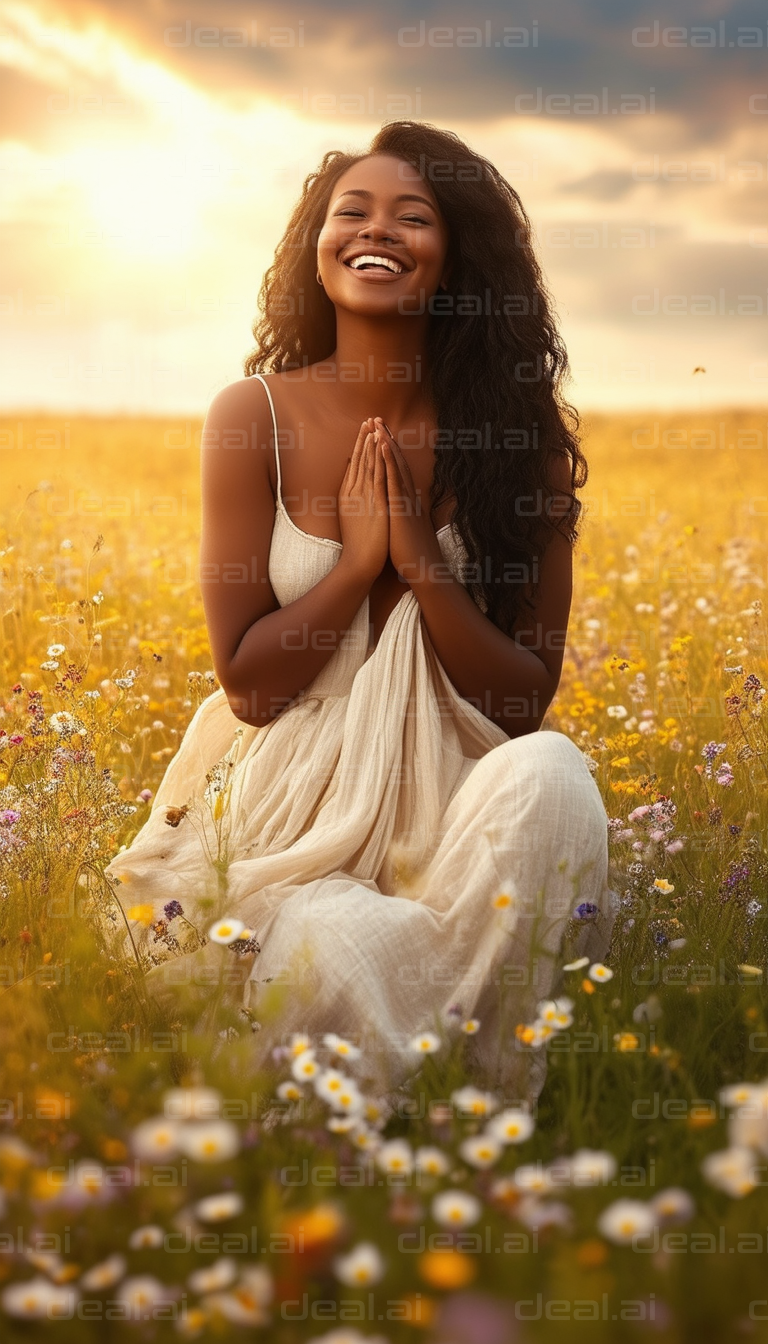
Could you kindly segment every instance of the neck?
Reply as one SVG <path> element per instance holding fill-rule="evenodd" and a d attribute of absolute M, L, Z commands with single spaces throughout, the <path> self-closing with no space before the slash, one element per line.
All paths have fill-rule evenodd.
<path fill-rule="evenodd" d="M 428 371 L 425 350 L 428 316 L 419 314 L 412 317 L 370 318 L 337 310 L 337 338 L 335 350 L 326 362 L 334 365 L 348 413 L 359 420 L 371 415 L 380 415 L 393 430 L 423 409 L 427 396 Z"/>

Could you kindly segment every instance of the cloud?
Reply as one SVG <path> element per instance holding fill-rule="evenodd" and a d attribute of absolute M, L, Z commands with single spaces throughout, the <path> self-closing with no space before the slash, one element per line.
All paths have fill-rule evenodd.
<path fill-rule="evenodd" d="M 336 98 L 336 114 L 342 124 L 341 100 L 360 98 L 375 116 L 397 97 L 411 100 L 412 114 L 431 120 L 444 118 L 480 121 L 526 114 L 565 124 L 581 119 L 620 125 L 640 113 L 621 110 L 644 98 L 647 116 L 676 117 L 696 139 L 709 140 L 749 113 L 749 95 L 762 90 L 768 30 L 759 0 L 703 4 L 698 0 L 678 0 L 671 13 L 648 0 L 622 7 L 591 0 L 561 6 L 553 0 L 523 0 L 512 10 L 501 0 L 491 0 L 478 12 L 465 4 L 427 0 L 416 13 L 406 0 L 385 7 L 342 0 L 260 5 L 258 11 L 242 0 L 217 4 L 171 0 L 68 0 L 65 6 L 50 0 L 38 14 L 53 46 L 58 32 L 107 31 L 181 77 L 230 102 L 268 97 L 300 109 L 305 116 L 327 115 Z M 21 6 L 7 4 L 11 28 Z"/>

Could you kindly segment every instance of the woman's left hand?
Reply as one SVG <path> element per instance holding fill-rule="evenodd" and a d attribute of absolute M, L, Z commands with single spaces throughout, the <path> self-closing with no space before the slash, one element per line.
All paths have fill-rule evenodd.
<path fill-rule="evenodd" d="M 375 417 L 377 442 L 385 464 L 389 513 L 390 557 L 393 565 L 405 582 L 421 581 L 426 577 L 428 568 L 433 563 L 442 563 L 443 559 L 435 531 L 430 520 L 429 509 L 424 507 L 414 485 L 410 469 L 399 446 L 388 431 L 380 417 Z"/>

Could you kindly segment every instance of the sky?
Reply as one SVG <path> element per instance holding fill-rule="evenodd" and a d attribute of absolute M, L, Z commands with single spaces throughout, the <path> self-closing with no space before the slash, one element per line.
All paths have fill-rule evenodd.
<path fill-rule="evenodd" d="M 267 4 L 162 0 L 0 1 L 0 409 L 202 415 L 215 392 L 242 375 L 260 284 L 304 180 L 329 148 L 363 150 L 384 121 L 402 115 L 450 129 L 496 165 L 519 194 L 533 224 L 538 252 L 568 350 L 572 374 L 568 397 L 582 410 L 768 406 L 768 11 L 757 1 L 678 0 L 672 7 L 624 0 L 404 3 Z"/>

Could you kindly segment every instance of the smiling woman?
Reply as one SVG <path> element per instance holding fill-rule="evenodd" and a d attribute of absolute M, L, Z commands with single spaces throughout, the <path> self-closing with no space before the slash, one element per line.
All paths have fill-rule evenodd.
<path fill-rule="evenodd" d="M 262 287 L 262 313 L 246 378 L 220 392 L 209 410 L 202 441 L 203 520 L 201 583 L 219 690 L 199 707 L 154 799 L 152 814 L 130 849 L 110 864 L 112 875 L 130 882 L 131 902 L 192 904 L 211 862 L 225 885 L 221 913 L 243 924 L 247 1011 L 262 1012 L 266 983 L 290 984 L 279 1030 L 339 1031 L 365 1039 L 382 1080 L 393 1081 L 408 1065 L 410 1039 L 461 1014 L 484 1021 L 473 1047 L 477 1066 L 497 1085 L 522 1085 L 526 1065 L 513 1030 L 558 983 L 561 941 L 575 904 L 592 912 L 581 934 L 594 958 L 604 954 L 615 908 L 607 880 L 606 815 L 582 753 L 563 734 L 539 730 L 559 680 L 571 595 L 571 559 L 584 467 L 571 414 L 557 395 L 565 364 L 518 197 L 495 169 L 447 131 L 405 121 L 384 126 L 366 155 L 329 154 L 308 181 Z M 227 778 L 210 808 L 212 781 Z"/>

